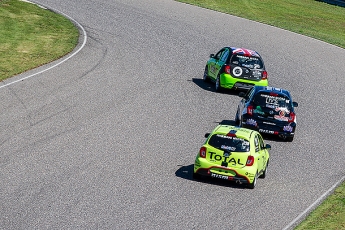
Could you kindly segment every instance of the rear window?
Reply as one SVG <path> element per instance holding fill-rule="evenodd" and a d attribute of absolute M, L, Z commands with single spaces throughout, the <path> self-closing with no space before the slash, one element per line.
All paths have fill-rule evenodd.
<path fill-rule="evenodd" d="M 263 68 L 263 64 L 262 60 L 258 57 L 250 56 L 246 56 L 238 54 L 235 54 L 230 61 L 231 63 L 239 66 L 246 67 L 252 69 L 261 69 Z"/>
<path fill-rule="evenodd" d="M 273 109 L 280 108 L 287 108 L 289 111 L 291 108 L 291 102 L 289 98 L 284 95 L 271 95 L 267 93 L 259 93 L 254 97 L 253 102 L 254 104 L 259 106 Z"/>
<path fill-rule="evenodd" d="M 250 150 L 249 145 L 249 141 L 246 140 L 241 138 L 231 136 L 227 136 L 218 134 L 214 134 L 209 140 L 208 144 L 216 148 L 224 151 L 239 152 L 247 152 Z"/>

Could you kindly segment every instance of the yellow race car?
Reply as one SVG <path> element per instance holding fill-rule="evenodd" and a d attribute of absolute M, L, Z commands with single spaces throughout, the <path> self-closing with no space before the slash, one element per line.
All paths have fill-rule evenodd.
<path fill-rule="evenodd" d="M 219 125 L 210 133 L 206 133 L 205 136 L 207 139 L 203 146 L 200 149 L 195 160 L 193 176 L 196 180 L 203 176 L 221 179 L 235 182 L 239 184 L 247 185 L 251 189 L 255 188 L 258 178 L 264 178 L 266 177 L 269 160 L 269 151 L 272 147 L 268 144 L 265 144 L 263 139 L 260 133 L 256 131 L 235 126 L 223 125 Z"/>

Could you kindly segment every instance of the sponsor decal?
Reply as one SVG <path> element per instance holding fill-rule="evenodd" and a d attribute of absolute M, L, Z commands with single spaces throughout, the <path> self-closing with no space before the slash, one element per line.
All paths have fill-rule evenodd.
<path fill-rule="evenodd" d="M 277 120 L 282 121 L 288 121 L 288 117 L 277 115 L 276 115 L 273 117 Z"/>
<path fill-rule="evenodd" d="M 240 159 L 230 158 L 230 154 L 228 155 L 224 154 L 223 156 L 219 155 L 214 152 L 209 152 L 210 154 L 210 159 L 213 160 L 225 162 L 230 163 L 235 166 L 235 165 L 239 164 L 237 165 L 243 165 L 245 164 L 241 162 Z"/>
<path fill-rule="evenodd" d="M 257 126 L 257 122 L 255 120 L 251 119 L 247 119 L 246 124 L 250 125 Z"/>
<path fill-rule="evenodd" d="M 266 98 L 266 101 L 270 101 L 275 102 L 278 100 L 282 100 L 284 101 L 287 99 L 283 97 L 273 96 L 265 94 L 263 94 L 259 95 Z"/>
<path fill-rule="evenodd" d="M 274 134 L 274 131 L 263 129 L 259 129 L 259 132 L 264 133 L 270 134 Z"/>
<path fill-rule="evenodd" d="M 275 105 L 267 104 L 265 106 L 266 108 L 270 108 L 274 109 L 277 107 Z M 273 114 L 273 111 L 270 111 L 270 114 L 272 112 Z"/>
<path fill-rule="evenodd" d="M 241 67 L 238 67 L 238 66 L 234 68 L 233 70 L 233 74 L 236 78 L 237 77 L 241 76 L 243 72 Z"/>
<path fill-rule="evenodd" d="M 267 89 L 268 90 L 272 90 L 273 91 L 274 90 L 279 91 L 283 91 L 279 88 L 277 88 L 268 86 Z"/>
<path fill-rule="evenodd" d="M 262 110 L 254 109 L 254 111 L 252 112 L 263 115 L 265 114 Z"/>
<path fill-rule="evenodd" d="M 216 73 L 216 69 L 212 64 L 210 67 L 210 72 L 215 73 Z"/>
<path fill-rule="evenodd" d="M 283 115 L 284 117 L 286 112 L 286 114 L 290 114 L 290 111 L 286 108 L 282 107 L 284 108 L 280 107 L 275 108 L 275 111 L 278 112 L 278 110 L 280 114 L 281 112 L 285 114 Z"/>
<path fill-rule="evenodd" d="M 217 178 L 227 180 L 233 180 L 233 177 L 232 176 L 218 175 L 220 174 L 211 173 L 210 176 L 214 178 Z"/>
<path fill-rule="evenodd" d="M 227 150 L 231 151 L 235 151 L 236 149 L 236 147 L 222 145 L 221 148 Z"/>
<path fill-rule="evenodd" d="M 272 125 L 277 125 L 275 123 L 267 122 L 264 121 L 263 123 L 265 124 Z"/>
<path fill-rule="evenodd" d="M 283 129 L 283 131 L 292 132 L 293 131 L 293 127 L 289 126 L 284 126 Z"/>
<path fill-rule="evenodd" d="M 285 111 L 281 110 L 279 112 L 279 116 L 283 117 L 284 115 L 285 117 Z"/>

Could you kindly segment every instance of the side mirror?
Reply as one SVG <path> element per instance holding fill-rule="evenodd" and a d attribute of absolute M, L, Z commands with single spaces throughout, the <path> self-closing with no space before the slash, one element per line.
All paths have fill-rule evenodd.
<path fill-rule="evenodd" d="M 214 54 L 210 54 L 210 58 L 214 58 Z"/>
<path fill-rule="evenodd" d="M 267 144 L 265 145 L 265 149 L 270 150 L 271 149 L 271 145 Z"/>
<path fill-rule="evenodd" d="M 245 97 L 246 93 L 244 92 L 239 92 L 238 96 L 241 97 Z"/>
<path fill-rule="evenodd" d="M 296 107 L 298 107 L 298 103 L 297 102 L 293 102 L 293 106 Z"/>
<path fill-rule="evenodd" d="M 210 134 L 211 133 L 206 133 L 205 136 L 205 138 L 208 138 Z"/>

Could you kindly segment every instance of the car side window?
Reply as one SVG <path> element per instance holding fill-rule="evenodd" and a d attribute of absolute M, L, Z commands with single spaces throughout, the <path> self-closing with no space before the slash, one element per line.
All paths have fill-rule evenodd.
<path fill-rule="evenodd" d="M 258 136 L 257 134 L 254 138 L 255 151 L 258 152 L 260 151 L 260 145 Z"/>
<path fill-rule="evenodd" d="M 264 140 L 263 142 L 262 136 L 258 136 L 259 140 L 259 144 L 261 149 L 264 149 L 265 147 Z"/>
<path fill-rule="evenodd" d="M 222 55 L 221 60 L 222 62 L 226 62 L 229 54 L 229 50 L 227 49 L 225 49 Z"/>
<path fill-rule="evenodd" d="M 224 49 L 221 50 L 216 54 L 214 58 L 218 60 L 219 60 L 222 56 Z"/>
<path fill-rule="evenodd" d="M 246 95 L 244 97 L 247 102 L 252 96 L 254 92 L 254 88 L 252 88 L 248 91 L 247 91 Z"/>

